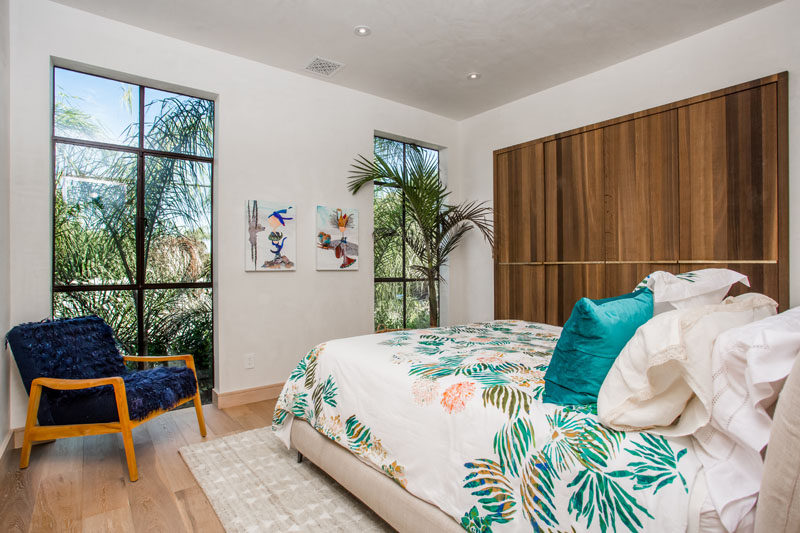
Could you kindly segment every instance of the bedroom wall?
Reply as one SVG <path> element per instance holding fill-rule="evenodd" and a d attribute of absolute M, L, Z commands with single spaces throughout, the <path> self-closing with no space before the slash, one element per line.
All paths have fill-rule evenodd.
<path fill-rule="evenodd" d="M 159 35 L 44 0 L 11 0 L 11 107 L 20 119 L 12 122 L 11 163 L 11 323 L 36 320 L 50 314 L 50 191 L 50 57 L 68 60 L 212 94 L 217 102 L 217 130 L 214 205 L 217 389 L 224 392 L 282 382 L 299 359 L 315 344 L 331 338 L 371 333 L 373 325 L 372 256 L 372 196 L 367 190 L 354 197 L 345 189 L 348 167 L 356 153 L 371 154 L 373 131 L 379 130 L 447 147 L 456 145 L 456 122 L 400 104 Z M 248 199 L 290 199 L 299 207 L 297 272 L 244 273 L 244 203 Z M 357 272 L 315 272 L 313 212 L 317 203 L 340 203 L 360 208 L 361 269 Z M 26 394 L 14 369 L 12 397 L 12 428 L 23 425 Z M 256 353 L 256 369 L 245 371 L 243 354 Z"/>
<path fill-rule="evenodd" d="M 0 338 L 9 328 L 9 220 L 8 216 L 9 196 L 9 126 L 10 121 L 9 104 L 9 0 L 0 0 Z M 9 395 L 4 393 L 0 395 L 0 456 L 5 448 L 6 438 L 9 434 Z M 9 378 L 9 354 L 5 347 L 4 343 L 0 343 L 0 390 L 4 391 L 8 390 Z"/>
<path fill-rule="evenodd" d="M 800 172 L 794 171 L 800 164 L 800 35 L 796 26 L 800 16 L 800 0 L 786 0 L 780 3 L 645 54 L 464 120 L 459 124 L 458 167 L 462 169 L 460 179 L 455 181 L 457 198 L 491 200 L 493 183 L 492 150 L 500 148 L 700 94 L 785 70 L 789 71 L 790 230 L 791 306 L 800 305 Z M 491 319 L 493 315 L 493 270 L 490 249 L 473 234 L 467 243 L 454 257 L 450 271 L 450 321 L 456 323 Z"/>

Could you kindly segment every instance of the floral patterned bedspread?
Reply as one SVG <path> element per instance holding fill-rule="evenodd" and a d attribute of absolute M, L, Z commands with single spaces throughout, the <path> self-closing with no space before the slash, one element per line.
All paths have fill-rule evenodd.
<path fill-rule="evenodd" d="M 313 348 L 291 373 L 277 403 L 272 426 L 288 446 L 292 418 L 307 420 L 313 427 L 385 473 L 416 496 L 438 506 L 469 531 L 484 532 L 527 531 L 686 531 L 690 492 L 700 466 L 687 439 L 668 439 L 646 433 L 623 433 L 602 427 L 592 407 L 561 407 L 541 402 L 544 375 L 561 328 L 519 321 L 496 321 L 462 326 L 395 332 L 334 340 Z"/>

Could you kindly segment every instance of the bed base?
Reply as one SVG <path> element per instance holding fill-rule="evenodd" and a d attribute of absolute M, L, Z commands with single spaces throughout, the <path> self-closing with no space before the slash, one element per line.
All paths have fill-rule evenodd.
<path fill-rule="evenodd" d="M 322 435 L 304 421 L 296 419 L 292 421 L 291 436 L 291 443 L 298 453 L 298 463 L 304 457 L 321 469 L 376 513 L 392 527 L 400 532 L 426 532 L 430 531 L 455 533 L 464 531 L 456 521 L 437 507 L 414 496 L 384 474 L 366 464 L 339 445 Z"/>

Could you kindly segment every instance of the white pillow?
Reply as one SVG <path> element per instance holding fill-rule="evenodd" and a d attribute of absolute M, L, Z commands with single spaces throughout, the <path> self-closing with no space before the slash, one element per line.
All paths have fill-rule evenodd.
<path fill-rule="evenodd" d="M 714 394 L 711 355 L 717 336 L 725 331 L 775 314 L 777 303 L 763 294 L 749 293 L 727 299 L 720 304 L 679 309 L 654 317 L 639 328 L 620 353 L 606 377 L 598 394 L 597 411 L 601 422 L 610 428 L 625 431 L 649 430 L 654 433 L 670 436 L 690 435 L 707 424 L 710 420 Z"/>
<path fill-rule="evenodd" d="M 773 404 L 800 351 L 800 306 L 777 315 L 726 331 L 717 337 L 712 354 L 713 397 L 710 422 L 694 434 L 700 445 L 694 447 L 705 468 L 709 494 L 726 528 L 731 532 L 755 504 L 763 475 L 762 451 L 769 439 L 772 423 L 768 410 Z"/>
<path fill-rule="evenodd" d="M 657 271 L 649 274 L 635 289 L 647 287 L 654 293 L 654 315 L 677 309 L 683 309 L 703 305 L 715 305 L 721 303 L 732 286 L 739 281 L 750 287 L 747 276 L 729 269 L 709 268 L 675 275 L 665 271 Z"/>

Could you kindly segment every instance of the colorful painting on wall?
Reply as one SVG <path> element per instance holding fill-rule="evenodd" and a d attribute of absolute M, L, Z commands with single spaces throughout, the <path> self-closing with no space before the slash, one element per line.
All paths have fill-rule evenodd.
<path fill-rule="evenodd" d="M 317 251 L 316 256 L 317 270 L 358 270 L 358 211 L 354 209 L 335 208 L 324 206 L 317 206 L 316 218 L 317 222 Z"/>
<path fill-rule="evenodd" d="M 245 271 L 260 271 L 295 270 L 296 248 L 296 208 L 289 203 L 269 202 L 248 199 L 246 212 L 247 218 Z"/>

